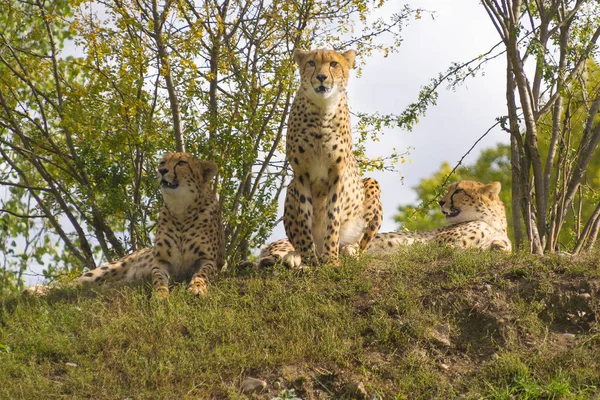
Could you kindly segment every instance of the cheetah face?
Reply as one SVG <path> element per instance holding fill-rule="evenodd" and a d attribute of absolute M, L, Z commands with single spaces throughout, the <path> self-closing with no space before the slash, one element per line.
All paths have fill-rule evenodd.
<path fill-rule="evenodd" d="M 161 188 L 162 193 L 166 203 L 178 204 L 178 208 L 186 206 L 191 200 L 204 191 L 211 188 L 210 181 L 217 171 L 217 167 L 215 163 L 208 161 L 201 161 L 189 154 L 177 152 L 166 154 L 161 160 L 158 165 L 157 172 L 157 179 Z"/>
<path fill-rule="evenodd" d="M 195 161 L 191 156 L 185 153 L 169 153 L 163 157 L 159 163 L 157 171 L 157 176 L 160 186 L 163 191 L 174 190 L 178 189 L 180 186 L 180 178 L 188 174 L 189 176 L 191 168 L 190 163 Z"/>
<path fill-rule="evenodd" d="M 450 185 L 446 194 L 439 202 L 442 212 L 450 223 L 456 223 L 480 220 L 484 219 L 488 215 L 492 202 L 501 202 L 498 196 L 501 187 L 499 181 L 488 185 L 473 181 L 460 181 Z"/>
<path fill-rule="evenodd" d="M 337 99 L 344 92 L 347 85 L 349 70 L 353 65 L 356 54 L 355 50 L 349 50 L 342 54 L 332 50 L 320 50 L 306 51 L 295 49 L 293 56 L 299 68 L 301 79 L 300 91 L 304 93 L 310 99 L 317 103 L 327 102 L 331 99 Z"/>

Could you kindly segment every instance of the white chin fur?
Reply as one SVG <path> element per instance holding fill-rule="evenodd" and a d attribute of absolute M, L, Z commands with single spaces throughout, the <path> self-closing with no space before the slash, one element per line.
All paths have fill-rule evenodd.
<path fill-rule="evenodd" d="M 162 193 L 165 204 L 167 205 L 172 212 L 177 212 L 179 211 L 184 212 L 187 207 L 194 202 L 194 196 L 190 191 L 188 187 L 180 185 L 177 189 L 162 188 Z"/>
<path fill-rule="evenodd" d="M 453 217 L 446 217 L 446 219 L 449 223 L 454 224 L 463 222 L 467 222 L 477 220 L 482 218 L 475 212 L 471 211 L 461 211 L 459 214 Z"/>
<path fill-rule="evenodd" d="M 329 103 L 335 102 L 339 101 L 340 93 L 336 85 L 329 90 L 330 91 L 320 92 L 316 93 L 315 88 L 310 88 L 306 91 L 306 95 L 315 103 L 321 105 L 325 105 Z"/>

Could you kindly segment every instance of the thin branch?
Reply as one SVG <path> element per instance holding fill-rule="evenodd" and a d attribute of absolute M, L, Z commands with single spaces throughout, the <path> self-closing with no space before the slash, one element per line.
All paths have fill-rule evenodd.
<path fill-rule="evenodd" d="M 9 214 L 18 218 L 25 219 L 44 218 L 46 218 L 49 216 L 45 215 L 33 215 L 21 214 L 5 209 L 0 209 L 0 213 L 5 213 Z"/>

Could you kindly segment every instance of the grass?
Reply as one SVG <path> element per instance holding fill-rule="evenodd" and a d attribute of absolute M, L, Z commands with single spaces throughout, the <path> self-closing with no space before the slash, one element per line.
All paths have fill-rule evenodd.
<path fill-rule="evenodd" d="M 208 296 L 200 300 L 190 297 L 183 286 L 175 286 L 168 301 L 157 300 L 146 285 L 55 290 L 45 298 L 15 297 L 0 299 L 0 398 L 181 399 L 322 399 L 356 398 L 347 390 L 348 384 L 362 382 L 371 399 L 584 399 L 600 397 L 600 332 L 597 317 L 600 306 L 600 253 L 581 258 L 537 257 L 524 254 L 508 255 L 495 252 L 457 251 L 443 247 L 414 245 L 401 250 L 397 255 L 383 260 L 367 257 L 345 260 L 339 269 L 326 265 L 302 274 L 281 268 L 265 271 L 227 271 L 214 280 Z M 268 382 L 265 394 L 246 396 L 240 392 L 241 383 L 248 375 Z"/>

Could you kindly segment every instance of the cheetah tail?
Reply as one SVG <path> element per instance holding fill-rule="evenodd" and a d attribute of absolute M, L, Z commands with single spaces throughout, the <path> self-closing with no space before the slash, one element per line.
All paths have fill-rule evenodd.
<path fill-rule="evenodd" d="M 151 267 L 151 262 L 153 255 L 153 248 L 145 248 L 125 256 L 120 259 L 100 266 L 94 269 L 88 271 L 79 276 L 76 280 L 76 284 L 85 284 L 97 282 L 98 283 L 117 280 L 133 280 L 145 276 Z"/>

